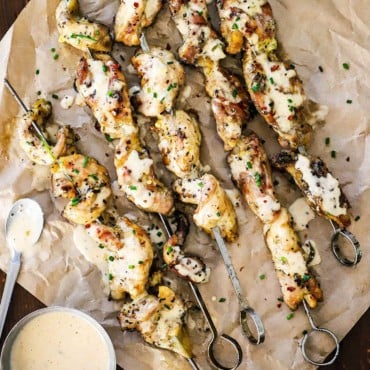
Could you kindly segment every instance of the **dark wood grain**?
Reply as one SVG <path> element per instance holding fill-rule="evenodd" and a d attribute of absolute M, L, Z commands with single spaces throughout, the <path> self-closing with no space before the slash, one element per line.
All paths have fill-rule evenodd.
<path fill-rule="evenodd" d="M 333 365 L 326 367 L 327 370 L 366 370 L 370 368 L 370 310 L 368 310 L 341 343 L 341 349 L 339 357 Z M 27 314 L 44 306 L 43 304 L 21 287 L 18 284 L 15 289 L 7 319 L 2 336 L 0 340 L 1 349 L 5 337 L 15 323 Z M 27 0 L 0 0 L 0 39 L 14 21 L 17 15 L 28 2 Z M 4 289 L 5 274 L 0 270 L 0 293 Z"/>

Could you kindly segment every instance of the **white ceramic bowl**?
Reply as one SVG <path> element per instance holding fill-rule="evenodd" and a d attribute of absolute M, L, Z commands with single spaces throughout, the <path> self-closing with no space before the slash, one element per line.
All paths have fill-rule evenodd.
<path fill-rule="evenodd" d="M 97 333 L 105 344 L 106 344 L 109 356 L 109 365 L 107 370 L 116 370 L 116 359 L 113 345 L 105 329 L 94 319 L 90 316 L 76 309 L 57 306 L 52 306 L 46 308 L 40 309 L 29 314 L 23 318 L 12 328 L 5 341 L 2 349 L 0 358 L 1 370 L 11 370 L 11 353 L 14 342 L 20 332 L 25 326 L 28 323 L 35 318 L 48 313 L 55 312 L 63 312 L 71 314 L 87 322 Z M 93 359 L 89 360 L 93 362 Z"/>

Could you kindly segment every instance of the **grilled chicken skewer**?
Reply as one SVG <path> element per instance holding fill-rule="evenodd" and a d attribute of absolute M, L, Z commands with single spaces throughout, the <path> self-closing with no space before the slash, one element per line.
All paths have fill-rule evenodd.
<path fill-rule="evenodd" d="M 176 180 L 173 187 L 183 202 L 198 205 L 193 216 L 194 223 L 215 238 L 240 303 L 240 320 L 244 333 L 252 343 L 257 344 L 264 342 L 264 328 L 260 318 L 248 304 L 243 293 L 225 244 L 223 238 L 232 242 L 237 236 L 237 222 L 234 208 L 228 196 L 215 177 L 209 174 L 203 174 L 203 168 L 199 160 L 201 138 L 198 123 L 184 111 L 177 110 L 158 116 L 154 130 L 159 138 L 158 145 L 161 151 L 163 161 L 167 168 L 174 173 L 179 175 L 179 179 Z M 143 35 L 142 40 L 142 46 L 147 54 L 151 53 Z M 215 365 L 220 366 L 214 359 L 212 348 L 209 348 L 209 355 Z M 249 325 L 252 320 L 255 326 L 255 331 L 251 331 Z M 146 77 L 149 79 L 152 74 L 149 66 Z M 190 162 L 184 167 L 184 156 Z M 164 73 L 161 78 L 165 79 L 168 73 Z M 133 60 L 134 67 L 137 62 Z M 171 245 L 170 251 L 174 250 Z"/>
<path fill-rule="evenodd" d="M 180 180 L 176 181 L 173 188 L 179 195 L 182 202 L 198 205 L 193 217 L 195 224 L 213 237 L 213 228 L 219 227 L 222 237 L 229 241 L 234 241 L 237 236 L 237 223 L 235 211 L 230 200 L 216 178 L 211 175 L 203 175 L 199 157 L 200 135 L 198 125 L 193 118 L 183 111 L 177 111 L 172 114 L 161 114 L 163 109 L 147 112 L 150 118 L 155 112 L 158 117 L 155 129 L 160 139 L 159 144 L 163 160 L 167 168 L 180 175 Z M 167 80 L 174 68 L 181 71 L 179 75 L 183 76 L 184 72 L 181 66 L 174 58 L 173 54 L 165 50 L 159 53 L 159 47 L 142 51 L 132 58 L 132 63 L 142 80 L 141 86 L 145 90 L 149 86 L 179 86 L 178 82 Z M 171 64 L 163 63 L 161 73 L 157 72 L 155 66 L 161 62 L 164 52 L 168 56 L 167 60 L 171 60 Z M 171 110 L 174 106 L 176 94 L 174 94 L 166 109 Z M 148 100 L 155 101 L 156 97 L 152 95 L 145 95 Z M 139 102 L 143 101 L 143 93 L 139 93 Z M 189 157 L 189 162 L 186 167 L 183 161 Z M 145 106 L 150 106 L 150 102 L 144 101 Z M 142 110 L 143 115 L 148 111 Z M 185 158 L 180 155 L 185 153 Z M 143 55 L 147 56 L 141 59 Z"/>
<path fill-rule="evenodd" d="M 290 309 L 295 310 L 304 298 L 311 308 L 315 307 L 318 301 L 322 300 L 322 292 L 317 282 L 307 267 L 303 250 L 300 245 L 299 239 L 292 226 L 291 217 L 286 209 L 281 206 L 274 192 L 271 174 L 267 156 L 257 135 L 253 133 L 242 137 L 228 156 L 227 160 L 234 180 L 251 209 L 264 224 L 264 232 L 266 243 L 271 253 L 283 294 L 284 301 Z"/>
<path fill-rule="evenodd" d="M 120 4 L 115 19 L 114 31 L 115 33 L 115 40 L 129 46 L 135 46 L 140 44 L 140 37 L 145 27 L 149 27 L 153 22 L 157 14 L 162 8 L 162 0 L 120 0 Z"/>
<path fill-rule="evenodd" d="M 208 21 L 208 12 L 206 0 L 170 0 L 169 5 L 172 16 L 183 39 L 184 43 L 179 50 L 179 58 L 186 63 L 201 67 L 205 77 L 206 91 L 211 99 L 211 106 L 216 123 L 217 131 L 224 144 L 225 150 L 231 150 L 240 136 L 243 126 L 249 121 L 250 117 L 249 109 L 250 101 L 238 77 L 232 74 L 225 69 L 221 67 L 219 63 L 225 56 L 223 51 L 224 45 L 216 33 L 211 27 Z"/>
<path fill-rule="evenodd" d="M 65 42 L 82 51 L 87 51 L 90 49 L 97 51 L 107 52 L 111 50 L 112 46 L 112 40 L 110 36 L 108 26 L 93 22 L 80 15 L 79 3 L 78 0 L 61 0 L 56 9 L 57 28 L 59 32 L 59 42 Z"/>
<path fill-rule="evenodd" d="M 221 31 L 227 43 L 227 52 L 234 54 L 245 50 L 243 61 L 244 78 L 248 87 L 248 91 L 259 113 L 278 135 L 279 142 L 283 147 L 295 150 L 299 147 L 309 147 L 312 127 L 320 118 L 310 111 L 310 103 L 304 92 L 302 82 L 291 64 L 282 62 L 276 53 L 277 43 L 275 32 L 275 23 L 269 3 L 265 0 L 256 1 L 226 0 L 219 0 L 217 4 L 221 22 Z"/>
<path fill-rule="evenodd" d="M 272 157 L 272 165 L 287 172 L 292 176 L 296 184 L 305 196 L 311 208 L 323 217 L 333 221 L 342 228 L 348 227 L 351 223 L 348 211 L 350 205 L 344 194 L 338 181 L 329 171 L 324 162 L 318 157 L 314 158 L 304 154 L 287 151 L 283 151 Z"/>

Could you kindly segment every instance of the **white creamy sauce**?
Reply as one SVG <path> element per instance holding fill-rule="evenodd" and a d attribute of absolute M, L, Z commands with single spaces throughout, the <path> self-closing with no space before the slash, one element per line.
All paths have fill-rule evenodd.
<path fill-rule="evenodd" d="M 267 222 L 271 222 L 274 218 L 275 213 L 280 210 L 281 207 L 279 201 L 273 197 L 267 194 L 265 195 L 257 196 L 255 199 L 255 203 L 258 209 L 258 215 L 261 220 L 265 223 Z"/>
<path fill-rule="evenodd" d="M 210 59 L 214 61 L 218 61 L 224 59 L 226 56 L 223 50 L 224 46 L 224 44 L 218 39 L 209 39 L 204 46 L 202 51 L 202 55 L 205 56 L 209 57 Z"/>
<path fill-rule="evenodd" d="M 230 7 L 235 7 L 240 9 L 244 11 L 248 16 L 253 17 L 257 15 L 262 13 L 262 6 L 266 4 L 267 0 L 237 0 L 233 1 L 228 4 L 228 8 L 230 9 Z"/>
<path fill-rule="evenodd" d="M 315 214 L 306 201 L 305 198 L 298 198 L 291 205 L 289 208 L 289 212 L 293 218 L 294 228 L 297 231 L 301 231 L 307 229 L 308 225 L 309 222 L 315 218 Z"/>
<path fill-rule="evenodd" d="M 49 312 L 34 318 L 29 322 L 25 326 L 20 332 L 13 345 L 11 353 L 11 370 L 69 370 L 73 369 L 86 370 L 108 370 L 110 361 L 108 348 L 102 337 L 88 321 L 72 313 L 66 312 Z"/>
<path fill-rule="evenodd" d="M 241 202 L 241 196 L 239 191 L 235 189 L 225 189 L 225 191 L 227 195 L 231 201 L 234 207 L 237 208 L 240 206 Z"/>
<path fill-rule="evenodd" d="M 279 122 L 279 127 L 282 132 L 289 132 L 294 124 L 294 120 L 290 118 L 294 113 L 294 108 L 298 108 L 305 102 L 305 96 L 299 86 L 292 86 L 290 79 L 296 76 L 296 71 L 293 69 L 287 69 L 282 62 L 273 61 L 269 61 L 266 53 L 261 53 L 255 56 L 256 60 L 262 67 L 266 76 L 266 82 L 265 105 L 267 108 L 272 101 L 273 105 L 274 118 Z"/>
<path fill-rule="evenodd" d="M 298 159 L 295 164 L 295 168 L 302 173 L 302 178 L 307 184 L 309 188 L 310 195 L 314 197 L 319 197 L 322 201 L 321 207 L 323 211 L 335 216 L 342 215 L 347 213 L 347 209 L 340 206 L 340 197 L 341 193 L 338 180 L 329 173 L 328 172 L 324 178 L 324 176 L 318 177 L 313 174 L 310 165 L 310 160 L 306 157 L 301 154 L 298 154 Z"/>
<path fill-rule="evenodd" d="M 149 158 L 145 158 L 141 159 L 139 156 L 139 154 L 136 150 L 132 150 L 129 155 L 124 165 L 130 172 L 131 178 L 136 181 L 140 180 L 144 175 L 150 173 L 151 166 L 153 165 L 153 160 Z"/>
<path fill-rule="evenodd" d="M 60 104 L 63 109 L 70 109 L 74 103 L 75 98 L 74 97 L 74 96 L 69 95 L 65 95 L 61 100 Z"/>
<path fill-rule="evenodd" d="M 312 266 L 317 265 L 321 263 L 321 257 L 318 249 L 315 242 L 313 240 L 307 239 L 302 246 L 303 249 L 306 255 L 309 256 L 311 252 L 311 248 L 312 249 L 314 254 L 312 260 L 308 262 L 307 266 Z"/>
<path fill-rule="evenodd" d="M 75 245 L 80 252 L 85 258 L 88 261 L 97 267 L 101 272 L 104 278 L 104 282 L 108 283 L 108 257 L 115 254 L 107 248 L 100 248 L 99 245 L 100 243 L 92 239 L 88 234 L 84 226 L 80 225 L 75 225 L 73 232 L 73 240 Z"/>
<path fill-rule="evenodd" d="M 270 224 L 265 224 L 264 229 L 264 233 L 268 232 L 266 242 L 271 252 L 276 269 L 280 270 L 287 274 L 293 275 L 296 273 L 302 276 L 307 273 L 306 263 L 302 251 L 293 252 L 286 247 L 295 243 L 291 236 L 293 236 L 292 231 L 287 224 L 290 217 L 286 209 L 282 208 L 278 218 L 276 218 L 274 222 Z"/>
<path fill-rule="evenodd" d="M 145 11 L 145 17 L 148 19 L 153 19 L 161 8 L 162 2 L 161 4 L 160 0 L 147 0 L 145 3 L 145 8 L 144 13 Z"/>
<path fill-rule="evenodd" d="M 222 97 L 229 101 L 233 103 L 238 103 L 242 100 L 238 94 L 233 95 L 233 87 L 229 80 L 225 76 L 221 71 L 218 65 L 215 63 L 210 74 L 211 78 L 208 81 L 208 86 L 207 86 L 209 90 L 213 90 L 212 96 Z"/>
<path fill-rule="evenodd" d="M 152 243 L 158 246 L 159 247 L 163 247 L 166 241 L 166 235 L 163 230 L 158 226 L 154 224 L 146 226 L 144 228 L 148 235 Z"/>
<path fill-rule="evenodd" d="M 32 211 L 23 207 L 12 217 L 12 221 L 9 225 L 7 232 L 7 239 L 9 243 L 13 245 L 15 249 L 23 254 L 30 253 L 33 245 L 37 242 L 40 234 L 40 226 L 38 222 L 39 220 L 38 218 L 33 216 Z"/>

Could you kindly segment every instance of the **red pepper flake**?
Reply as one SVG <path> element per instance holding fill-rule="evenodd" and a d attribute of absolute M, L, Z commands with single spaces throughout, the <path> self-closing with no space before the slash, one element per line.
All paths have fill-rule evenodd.
<path fill-rule="evenodd" d="M 294 287 L 287 287 L 287 290 L 290 292 L 292 292 L 296 290 L 296 288 Z"/>
<path fill-rule="evenodd" d="M 135 4 L 133 4 L 135 8 L 138 8 L 139 6 L 140 5 L 136 2 L 133 3 Z"/>
<path fill-rule="evenodd" d="M 290 117 L 289 115 L 287 119 L 290 121 L 292 121 L 294 117 L 294 115 L 290 115 Z"/>
<path fill-rule="evenodd" d="M 278 303 L 277 306 L 277 308 L 281 308 L 282 304 L 280 303 Z"/>
<path fill-rule="evenodd" d="M 273 72 L 279 69 L 281 67 L 277 64 L 271 67 L 271 71 Z"/>

